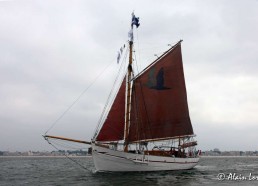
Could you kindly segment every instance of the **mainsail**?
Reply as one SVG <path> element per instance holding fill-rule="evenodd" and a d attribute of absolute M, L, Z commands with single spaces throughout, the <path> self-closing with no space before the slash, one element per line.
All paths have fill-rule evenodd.
<path fill-rule="evenodd" d="M 125 112 L 125 98 L 126 82 L 125 77 L 124 79 L 113 103 L 105 121 L 96 139 L 98 141 L 115 141 L 122 140 L 124 136 L 124 132 Z"/>
<path fill-rule="evenodd" d="M 147 141 L 167 139 L 181 136 L 192 135 L 193 131 L 189 115 L 185 83 L 183 69 L 181 49 L 181 41 L 169 50 L 155 62 L 146 69 L 138 76 L 134 79 L 132 90 L 131 105 L 129 134 L 128 139 L 129 142 L 142 141 Z"/>

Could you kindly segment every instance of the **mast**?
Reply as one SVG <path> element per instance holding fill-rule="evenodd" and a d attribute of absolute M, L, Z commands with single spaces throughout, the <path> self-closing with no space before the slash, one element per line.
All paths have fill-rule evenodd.
<path fill-rule="evenodd" d="M 127 98 L 126 100 L 127 104 L 126 109 L 126 113 L 125 130 L 125 144 L 124 151 L 127 152 L 128 152 L 128 142 L 129 126 L 130 111 L 131 103 L 131 84 L 132 68 L 132 53 L 133 45 L 133 41 L 129 41 L 129 50 L 130 48 L 129 55 L 129 62 L 127 76 Z"/>
<path fill-rule="evenodd" d="M 132 84 L 131 86 L 132 74 L 132 66 L 133 58 L 132 60 L 133 40 L 133 25 L 134 25 L 138 28 L 140 24 L 139 23 L 139 17 L 135 17 L 134 12 L 132 14 L 131 29 L 129 32 L 129 50 L 130 48 L 129 55 L 129 60 L 127 76 L 127 95 L 126 104 L 127 102 L 126 109 L 126 115 L 125 128 L 124 139 L 125 143 L 124 150 L 126 153 L 128 150 L 128 143 L 129 143 L 128 139 L 129 131 L 130 119 L 131 101 L 131 90 Z"/>

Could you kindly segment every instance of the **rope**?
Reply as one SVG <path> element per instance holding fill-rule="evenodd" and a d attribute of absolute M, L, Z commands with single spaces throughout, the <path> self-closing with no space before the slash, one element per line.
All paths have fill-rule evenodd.
<path fill-rule="evenodd" d="M 68 159 L 76 164 L 81 168 L 90 172 L 94 172 L 90 169 L 89 169 L 78 162 L 70 157 L 68 155 L 64 154 L 67 159 L 68 157 Z M 59 149 L 46 138 L 45 139 L 46 141 L 58 151 L 61 150 Z"/>
<path fill-rule="evenodd" d="M 55 144 L 61 147 L 63 147 L 69 149 L 79 150 L 84 149 L 88 149 L 86 148 L 81 148 L 81 146 L 77 145 L 75 145 L 75 142 L 69 142 L 72 143 L 74 144 L 68 144 L 70 143 L 66 141 L 67 142 L 65 142 L 61 140 L 55 139 L 51 139 L 53 140 L 52 143 L 56 142 L 55 143 Z M 48 140 L 50 140 L 49 138 Z"/>
<path fill-rule="evenodd" d="M 94 138 L 94 141 L 97 136 L 97 134 L 98 134 L 101 127 L 101 124 L 104 124 L 104 119 L 107 117 L 108 113 L 108 111 L 111 109 L 106 109 L 112 106 L 111 102 L 112 103 L 113 103 L 116 97 L 117 96 L 113 96 L 111 101 L 109 101 L 111 98 L 111 94 L 112 96 L 113 89 L 111 89 L 111 91 L 109 95 L 108 99 L 105 105 L 100 118 L 98 122 L 98 124 L 95 131 L 97 132 L 94 133 L 93 140 Z M 114 130 L 112 131 L 118 133 L 115 128 L 108 125 L 109 126 L 106 126 Z M 123 81 L 123 78 L 121 82 L 120 81 L 120 86 L 118 87 L 120 87 Z M 120 90 L 118 89 L 116 92 L 117 92 Z"/>
<path fill-rule="evenodd" d="M 141 62 L 140 53 L 139 41 L 138 36 L 138 29 L 136 29 L 137 37 L 138 53 L 139 59 Z M 137 65 L 136 54 L 135 56 L 136 63 L 137 71 L 137 75 L 139 73 L 138 64 Z M 139 65 L 140 65 L 140 64 L 139 63 Z M 141 69 L 141 66 L 140 67 Z"/>
<path fill-rule="evenodd" d="M 143 91 L 142 88 L 142 83 L 140 78 L 139 80 L 141 90 L 140 88 L 140 90 L 141 92 L 144 105 L 144 109 L 146 113 L 148 125 L 147 125 L 149 129 L 150 136 L 153 138 L 152 130 L 151 129 L 150 124 L 149 115 L 147 111 L 146 103 L 144 97 Z M 139 73 L 137 60 L 136 55 L 134 52 L 135 58 L 135 62 L 138 73 Z M 138 29 L 137 31 L 137 38 L 138 46 L 139 48 L 138 33 Z M 145 134 L 143 130 L 142 133 L 144 135 L 146 135 L 146 132 Z M 135 97 L 136 95 L 136 88 L 135 90 Z M 136 106 L 137 108 L 137 104 L 135 100 Z M 139 110 L 137 113 L 139 114 Z"/>
<path fill-rule="evenodd" d="M 108 108 L 110 102 L 111 103 L 114 101 L 115 97 L 115 95 L 112 99 L 112 101 L 110 101 L 114 88 L 118 80 L 118 76 L 119 77 L 122 70 L 122 68 L 125 62 L 126 56 L 127 58 L 128 50 L 128 46 L 122 62 L 118 72 L 118 75 L 117 75 L 110 92 L 106 103 L 101 114 L 100 118 L 96 127 L 95 132 L 93 136 L 93 139 L 94 141 L 97 136 L 101 126 L 101 124 L 105 123 L 102 121 L 106 118 L 107 114 L 107 109 L 108 111 L 107 106 Z M 118 91 L 120 87 L 121 86 L 118 86 Z M 123 80 L 124 79 L 122 79 L 121 84 Z M 123 76 L 124 78 L 124 75 Z"/>
<path fill-rule="evenodd" d="M 63 118 L 64 115 L 75 105 L 84 94 L 96 81 L 106 70 L 113 62 L 113 59 L 97 76 L 82 92 L 73 102 L 58 118 L 54 121 L 50 127 L 45 133 L 45 135 L 57 124 L 59 120 Z"/>

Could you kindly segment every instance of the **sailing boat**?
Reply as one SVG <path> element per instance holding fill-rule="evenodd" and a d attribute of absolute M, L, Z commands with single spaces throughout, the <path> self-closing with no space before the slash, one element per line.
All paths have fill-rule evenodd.
<path fill-rule="evenodd" d="M 75 140 L 56 136 L 44 135 L 45 139 L 53 138 L 89 144 L 92 148 L 92 155 L 95 167 L 97 171 L 152 171 L 175 170 L 191 169 L 199 162 L 199 151 L 196 150 L 197 141 L 194 140 L 195 135 L 191 123 L 188 107 L 182 60 L 181 45 L 182 39 L 178 42 L 136 76 L 133 76 L 132 60 L 133 44 L 132 36 L 128 43 L 129 45 L 129 63 L 127 73 L 123 79 L 116 96 L 108 113 L 100 129 L 95 132 L 94 136 L 90 142 Z M 139 19 L 133 15 L 130 34 L 133 34 L 133 25 L 139 26 Z"/>

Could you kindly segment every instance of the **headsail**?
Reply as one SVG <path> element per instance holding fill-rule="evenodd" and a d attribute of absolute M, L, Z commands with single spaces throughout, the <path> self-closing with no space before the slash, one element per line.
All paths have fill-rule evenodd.
<path fill-rule="evenodd" d="M 178 136 L 192 135 L 193 131 L 189 115 L 185 83 L 183 69 L 181 50 L 181 40 L 156 62 L 153 64 L 135 79 L 132 92 L 130 120 L 129 141 L 154 140 L 172 138 Z"/>
<path fill-rule="evenodd" d="M 125 77 L 120 87 L 115 99 L 107 116 L 107 118 L 104 123 L 96 139 L 96 141 L 115 141 L 122 140 L 124 136 L 124 132 L 125 114 L 125 98 L 126 82 Z"/>

